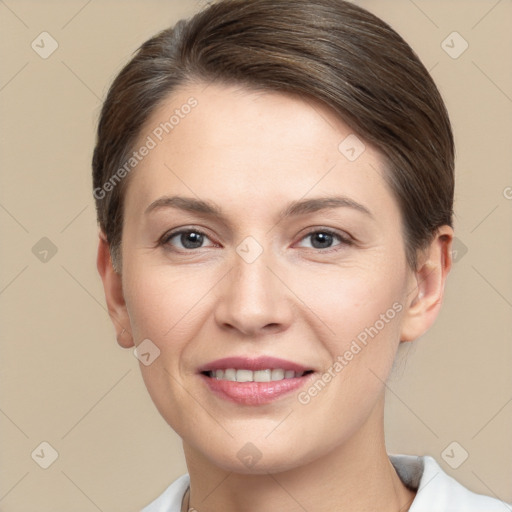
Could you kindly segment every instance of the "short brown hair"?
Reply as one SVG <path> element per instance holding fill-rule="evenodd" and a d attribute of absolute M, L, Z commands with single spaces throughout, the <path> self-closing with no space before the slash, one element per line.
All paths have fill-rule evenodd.
<path fill-rule="evenodd" d="M 123 199 L 129 175 L 106 193 L 103 185 L 111 180 L 129 156 L 145 123 L 154 110 L 178 87 L 193 81 L 242 85 L 252 89 L 293 93 L 321 101 L 336 113 L 354 132 L 380 150 L 387 164 L 386 179 L 400 207 L 408 264 L 415 269 L 417 251 L 429 244 L 440 225 L 452 225 L 454 182 L 454 144 L 449 118 L 439 92 L 428 72 L 410 46 L 387 24 L 369 12 L 345 0 L 220 0 L 188 20 L 182 20 L 145 42 L 113 82 L 101 111 L 93 160 L 93 183 L 99 225 L 106 235 L 114 263 L 119 262 L 123 223 Z"/>

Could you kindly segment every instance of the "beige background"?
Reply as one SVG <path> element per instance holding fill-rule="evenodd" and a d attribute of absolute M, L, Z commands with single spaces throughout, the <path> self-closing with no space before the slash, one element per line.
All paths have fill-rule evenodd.
<path fill-rule="evenodd" d="M 1 161 L 0 216 L 1 227 L 0 306 L 2 327 L 0 409 L 0 512 L 51 512 L 137 511 L 185 470 L 179 439 L 159 416 L 144 388 L 133 353 L 118 348 L 105 307 L 101 284 L 95 269 L 96 228 L 90 176 L 90 161 L 96 123 L 102 99 L 114 75 L 146 38 L 202 7 L 201 2 L 190 0 L 103 1 L 55 1 L 0 0 L 1 73 L 0 77 Z M 458 146 L 456 199 L 458 251 L 441 318 L 424 338 L 406 346 L 388 386 L 387 433 L 390 452 L 433 454 L 446 471 L 472 489 L 512 502 L 512 226 L 512 164 L 512 0 L 488 1 L 367 0 L 358 2 L 388 21 L 410 42 L 432 73 L 441 90 L 451 114 Z M 440 44 L 455 30 L 470 44 L 458 59 L 451 59 Z M 30 455 L 45 440 L 58 452 L 58 459 L 45 471 Z M 48 31 L 60 46 L 45 60 L 30 45 L 42 31 Z M 457 470 L 443 460 L 442 451 L 455 440 L 470 456 Z M 41 262 L 32 249 L 43 236 L 49 238 L 58 250 Z M 453 458 L 461 458 L 462 450 L 456 446 Z"/>

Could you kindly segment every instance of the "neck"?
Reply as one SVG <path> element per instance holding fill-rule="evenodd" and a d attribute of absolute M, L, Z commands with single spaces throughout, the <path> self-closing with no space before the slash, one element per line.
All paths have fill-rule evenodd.
<path fill-rule="evenodd" d="M 308 463 L 289 470 L 276 473 L 254 474 L 243 474 L 220 469 L 184 442 L 184 447 L 191 483 L 189 497 L 189 507 L 200 512 L 211 512 L 221 510 L 228 512 L 242 511 L 293 512 L 308 510 L 319 512 L 331 512 L 335 510 L 345 510 L 393 512 L 406 512 L 414 499 L 414 493 L 406 488 L 400 480 L 388 458 L 385 448 L 383 424 L 383 403 L 376 408 L 366 423 L 350 440 Z"/>

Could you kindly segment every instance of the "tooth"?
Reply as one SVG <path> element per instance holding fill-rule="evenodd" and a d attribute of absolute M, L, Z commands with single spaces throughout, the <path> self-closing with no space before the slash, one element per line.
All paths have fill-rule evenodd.
<path fill-rule="evenodd" d="M 210 372 L 209 375 L 218 380 L 222 380 L 242 382 L 266 382 L 294 378 L 303 376 L 305 372 L 296 372 L 292 370 L 276 369 L 268 369 L 252 371 L 247 369 L 239 369 L 229 368 L 224 370 L 218 369 Z"/>
<path fill-rule="evenodd" d="M 273 369 L 271 375 L 271 380 L 274 381 L 282 380 L 284 377 L 284 370 L 282 369 Z"/>
<path fill-rule="evenodd" d="M 266 369 L 268 370 L 262 370 L 254 371 L 254 381 L 257 382 L 267 382 L 271 381 L 271 373 L 272 373 L 270 369 Z"/>
<path fill-rule="evenodd" d="M 231 368 L 224 370 L 224 379 L 230 381 L 236 381 L 236 370 Z"/>
<path fill-rule="evenodd" d="M 239 382 L 251 382 L 254 380 L 253 377 L 253 371 L 244 369 L 240 369 L 236 371 L 236 381 Z"/>

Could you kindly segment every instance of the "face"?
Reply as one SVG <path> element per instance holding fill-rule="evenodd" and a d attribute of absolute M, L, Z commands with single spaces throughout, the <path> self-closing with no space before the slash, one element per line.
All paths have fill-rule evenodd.
<path fill-rule="evenodd" d="M 122 250 L 122 284 L 127 316 L 135 343 L 146 356 L 140 367 L 150 395 L 163 417 L 183 439 L 186 449 L 227 470 L 242 472 L 291 469 L 355 442 L 359 432 L 376 432 L 381 426 L 382 391 L 400 341 L 404 313 L 410 301 L 412 274 L 406 262 L 399 207 L 384 179 L 383 157 L 368 143 L 354 139 L 351 129 L 320 104 L 277 93 L 263 93 L 219 85 L 190 85 L 173 94 L 150 118 L 138 141 L 151 147 L 132 173 L 126 193 Z M 177 115 L 167 133 L 162 126 L 177 109 Z M 254 468 L 246 461 L 260 459 Z"/>

